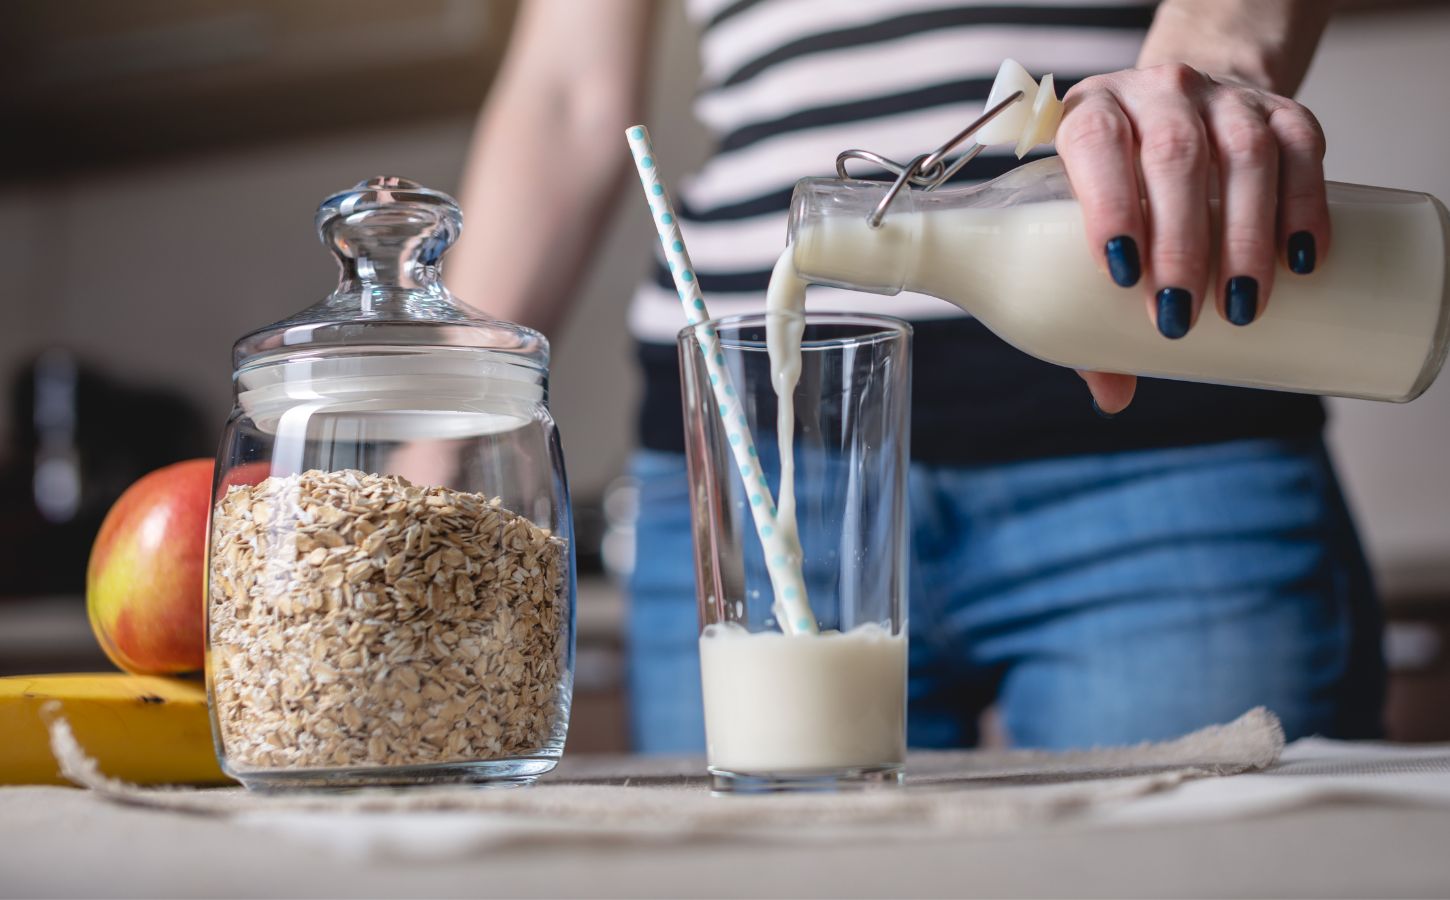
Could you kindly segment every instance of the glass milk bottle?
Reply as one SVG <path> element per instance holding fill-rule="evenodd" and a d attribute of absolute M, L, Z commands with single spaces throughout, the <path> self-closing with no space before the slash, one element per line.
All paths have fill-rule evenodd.
<path fill-rule="evenodd" d="M 944 299 L 971 313 L 1002 338 L 1032 356 L 1074 368 L 1300 392 L 1402 402 L 1420 395 L 1438 375 L 1450 341 L 1450 288 L 1446 288 L 1450 222 L 1443 204 L 1428 194 L 1330 182 L 1328 193 L 1334 248 L 1310 276 L 1279 273 L 1266 311 L 1248 327 L 1232 326 L 1208 308 L 1184 339 L 1163 339 L 1144 312 L 1140 290 L 1118 288 L 1098 267 L 1085 237 L 1082 217 L 1060 160 L 1054 157 L 1023 166 L 983 185 L 924 192 L 901 190 L 876 229 L 866 220 L 887 193 L 887 183 L 820 178 L 801 180 L 793 195 L 789 236 L 797 272 L 813 283 L 888 294 L 911 290 Z"/>

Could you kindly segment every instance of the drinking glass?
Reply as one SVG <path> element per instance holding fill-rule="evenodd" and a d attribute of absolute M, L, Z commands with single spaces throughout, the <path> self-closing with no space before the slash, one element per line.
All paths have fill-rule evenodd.
<path fill-rule="evenodd" d="M 703 324 L 717 333 L 726 379 L 712 384 L 694 326 L 679 333 L 700 625 L 700 644 L 709 772 L 716 792 L 832 788 L 899 783 L 904 759 L 907 622 L 907 466 L 909 455 L 911 328 L 901 320 L 869 315 L 808 312 L 803 335 L 800 379 L 793 394 L 795 483 L 804 585 L 817 633 L 785 631 L 776 616 L 767 555 L 781 553 L 772 538 L 764 549 L 751 508 L 761 485 L 746 486 L 720 417 L 717 390 L 738 394 L 771 497 L 780 499 L 778 407 L 765 340 L 767 314 L 723 317 Z M 778 520 L 768 511 L 761 530 L 771 536 Z"/>

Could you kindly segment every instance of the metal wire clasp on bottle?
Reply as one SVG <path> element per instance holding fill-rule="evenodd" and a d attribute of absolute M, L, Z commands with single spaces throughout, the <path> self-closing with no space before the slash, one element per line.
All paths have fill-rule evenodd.
<path fill-rule="evenodd" d="M 1000 101 L 932 152 L 918 156 L 905 165 L 868 150 L 849 149 L 839 154 L 835 166 L 840 178 L 846 179 L 850 177 L 847 171 L 847 160 L 856 159 L 868 162 L 896 175 L 895 181 L 877 206 L 868 217 L 869 227 L 879 228 L 883 221 L 886 210 L 903 188 L 909 184 L 927 191 L 933 190 L 947 181 L 984 149 L 985 145 L 976 143 L 950 164 L 944 163 L 947 155 L 1011 105 L 1024 99 L 1025 93 L 1019 90 Z"/>

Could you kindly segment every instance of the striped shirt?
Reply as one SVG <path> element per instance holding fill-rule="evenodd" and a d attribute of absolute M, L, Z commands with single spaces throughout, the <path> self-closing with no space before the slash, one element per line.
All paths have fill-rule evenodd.
<path fill-rule="evenodd" d="M 694 111 L 716 140 L 716 153 L 678 189 L 678 217 L 713 316 L 760 311 L 772 266 L 784 245 L 792 186 L 802 177 L 833 174 L 838 152 L 858 146 L 903 161 L 934 148 L 981 112 L 1000 61 L 1011 56 L 1037 75 L 1053 73 L 1059 94 L 1089 75 L 1132 67 L 1155 7 L 1144 0 L 1024 0 L 1009 4 L 944 0 L 684 0 L 700 30 L 702 79 Z M 1218 422 L 1181 423 L 1182 416 L 1142 415 L 1144 395 L 1111 432 L 1092 414 L 1085 389 L 1070 372 L 1029 359 L 943 300 L 907 293 L 890 297 L 812 286 L 806 308 L 879 312 L 917 322 L 913 447 L 917 458 L 943 462 L 987 461 L 1238 436 Z M 628 317 L 645 369 L 645 397 L 641 428 L 645 446 L 675 450 L 683 443 L 673 341 L 683 322 L 669 270 L 657 252 L 652 275 L 636 292 Z M 1244 403 L 1241 390 L 1163 383 L 1170 406 L 1187 395 L 1228 411 Z M 1020 164 L 1006 147 L 990 148 L 959 175 L 958 180 L 992 178 Z M 1301 410 L 1288 420 L 1312 431 L 1323 418 L 1316 401 L 1252 392 L 1269 399 L 1266 422 L 1286 403 Z M 1264 431 L 1250 415 L 1249 435 Z M 982 427 L 962 426 L 970 414 Z"/>

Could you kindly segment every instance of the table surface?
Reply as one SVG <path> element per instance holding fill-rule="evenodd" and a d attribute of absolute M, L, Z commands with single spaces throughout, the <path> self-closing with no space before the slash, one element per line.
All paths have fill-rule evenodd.
<path fill-rule="evenodd" d="M 1231 820 L 1112 826 L 1075 820 L 1000 837 L 932 839 L 883 843 L 849 839 L 782 846 L 737 838 L 664 845 L 597 842 L 511 846 L 443 860 L 389 859 L 343 855 L 284 833 L 223 820 L 114 805 L 84 791 L 54 787 L 0 788 L 0 896 L 572 896 L 942 896 L 1445 896 L 1450 893 L 1450 807 L 1340 800 Z"/>

